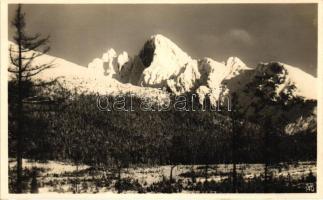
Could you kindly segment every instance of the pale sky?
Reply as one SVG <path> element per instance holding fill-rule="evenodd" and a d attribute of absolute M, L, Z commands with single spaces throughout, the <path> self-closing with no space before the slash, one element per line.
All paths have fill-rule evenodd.
<path fill-rule="evenodd" d="M 61 5 L 38 5 L 30 4 L 22 7 L 26 13 L 27 31 L 31 33 L 40 33 L 44 36 L 50 34 L 51 55 L 85 66 L 95 58 L 100 56 L 110 48 L 114 48 L 119 53 L 126 51 L 131 55 L 138 54 L 144 43 L 151 35 L 158 33 L 168 37 L 193 58 L 210 57 L 219 62 L 224 61 L 231 56 L 236 56 L 253 68 L 258 62 L 279 61 L 302 68 L 303 70 L 316 76 L 317 66 L 317 4 L 239 4 L 196 4 L 192 5 L 184 4 L 162 4 L 158 5 L 140 4 L 130 4 L 126 5 L 114 4 L 97 5 L 92 4 L 76 5 L 71 4 Z M 9 5 L 9 21 L 13 18 L 16 5 Z M 12 40 L 12 29 L 9 29 L 9 40 Z"/>

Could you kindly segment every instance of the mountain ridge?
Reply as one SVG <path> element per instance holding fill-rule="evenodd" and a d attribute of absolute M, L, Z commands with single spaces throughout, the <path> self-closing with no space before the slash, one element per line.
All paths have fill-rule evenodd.
<path fill-rule="evenodd" d="M 220 96 L 230 91 L 219 91 L 222 86 L 231 79 L 244 73 L 251 70 L 255 71 L 260 70 L 259 65 L 255 68 L 249 67 L 242 61 L 238 57 L 234 56 L 230 57 L 224 62 L 219 62 L 207 57 L 198 59 L 195 59 L 191 57 L 168 38 L 160 34 L 157 34 L 150 37 L 145 43 L 138 54 L 132 57 L 128 56 L 125 67 L 118 65 L 117 68 L 125 69 L 119 72 L 119 76 L 114 77 L 122 83 L 129 83 L 144 87 L 149 87 L 161 89 L 165 89 L 173 93 L 178 94 L 195 91 L 199 91 L 199 87 L 203 86 L 205 92 L 207 87 L 207 89 L 214 100 L 218 100 Z M 301 77 L 307 77 L 306 81 L 315 86 L 316 79 L 312 76 L 301 70 L 286 64 L 281 63 L 293 76 L 287 77 L 291 85 L 296 82 L 296 95 L 301 96 L 307 99 L 316 99 L 316 90 L 305 88 L 303 84 L 298 84 L 303 81 L 292 79 L 297 79 L 297 75 Z"/>
<path fill-rule="evenodd" d="M 212 103 L 223 103 L 223 98 L 228 97 L 234 93 L 239 95 L 239 105 L 243 107 L 259 103 L 259 98 L 255 98 L 255 90 L 264 91 L 270 101 L 282 101 L 287 105 L 299 99 L 310 106 L 298 106 L 298 113 L 290 111 L 294 116 L 290 119 L 291 123 L 286 127 L 286 132 L 299 131 L 313 126 L 299 123 L 313 124 L 316 119 L 316 104 L 311 103 L 317 101 L 316 86 L 316 78 L 297 68 L 280 62 L 259 63 L 257 67 L 249 67 L 236 56 L 230 57 L 225 62 L 219 62 L 207 57 L 196 59 L 191 57 L 170 40 L 162 35 L 154 35 L 144 44 L 138 55 L 131 56 L 125 51 L 119 54 L 112 48 L 102 54 L 101 58 L 96 58 L 89 64 L 87 68 L 62 59 L 47 55 L 35 59 L 35 63 L 47 63 L 54 59 L 56 67 L 44 71 L 34 78 L 47 80 L 61 77 L 65 87 L 71 90 L 77 88 L 80 93 L 93 93 L 101 95 L 116 95 L 132 93 L 140 98 L 148 98 L 157 103 L 163 103 L 168 100 L 172 94 L 178 95 L 188 93 L 196 93 L 202 103 L 205 97 L 209 96 Z M 273 109 L 267 114 L 274 115 Z M 310 113 L 305 116 L 301 113 Z"/>

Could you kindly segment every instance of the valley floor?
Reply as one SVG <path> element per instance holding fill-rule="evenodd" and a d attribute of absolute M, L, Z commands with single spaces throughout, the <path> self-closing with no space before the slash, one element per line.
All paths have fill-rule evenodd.
<path fill-rule="evenodd" d="M 235 189 L 232 188 L 232 164 L 196 165 L 159 166 L 147 167 L 131 167 L 122 169 L 120 176 L 117 170 L 94 170 L 91 166 L 81 165 L 77 166 L 69 163 L 54 161 L 50 161 L 43 163 L 23 159 L 24 177 L 24 185 L 26 193 L 32 192 L 45 193 L 53 192 L 56 193 L 104 193 L 108 192 L 144 193 L 148 192 L 161 193 L 186 192 L 217 192 L 222 193 L 235 192 L 315 192 L 316 184 L 316 162 L 312 161 L 292 163 L 280 163 L 269 167 L 269 171 L 265 182 L 264 175 L 264 164 L 238 164 L 235 185 Z M 10 158 L 9 165 L 9 181 L 11 193 L 14 187 L 16 161 Z M 170 176 L 172 167 L 172 179 Z M 32 172 L 37 170 L 37 174 Z"/>

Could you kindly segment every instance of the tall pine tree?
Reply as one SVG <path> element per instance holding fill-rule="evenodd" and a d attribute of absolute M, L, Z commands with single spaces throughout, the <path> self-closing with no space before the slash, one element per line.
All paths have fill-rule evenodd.
<path fill-rule="evenodd" d="M 13 107 L 12 113 L 15 126 L 14 130 L 12 131 L 15 137 L 16 142 L 15 148 L 17 164 L 17 170 L 16 168 L 17 175 L 15 192 L 19 193 L 23 193 L 22 182 L 22 161 L 25 144 L 24 143 L 25 138 L 24 135 L 24 126 L 26 125 L 24 122 L 25 111 L 24 106 L 25 103 L 37 103 L 47 101 L 49 100 L 45 98 L 37 98 L 35 99 L 32 92 L 35 87 L 40 87 L 48 85 L 55 81 L 34 83 L 32 78 L 41 72 L 52 67 L 53 66 L 52 62 L 45 64 L 33 64 L 35 59 L 47 53 L 50 49 L 48 45 L 49 37 L 41 38 L 41 34 L 30 35 L 26 33 L 26 27 L 25 14 L 22 10 L 22 6 L 19 4 L 16 11 L 15 16 L 11 24 L 15 30 L 15 34 L 13 38 L 15 45 L 10 45 L 9 54 L 11 63 L 10 64 L 8 70 L 12 75 L 13 90 L 10 90 L 12 98 L 10 103 Z"/>

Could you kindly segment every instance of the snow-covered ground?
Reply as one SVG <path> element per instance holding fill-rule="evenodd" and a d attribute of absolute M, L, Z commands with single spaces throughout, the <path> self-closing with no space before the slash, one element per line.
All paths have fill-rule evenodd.
<path fill-rule="evenodd" d="M 77 166 L 71 163 L 67 163 L 55 161 L 49 161 L 45 163 L 35 162 L 24 159 L 23 162 L 23 167 L 30 170 L 35 166 L 39 171 L 37 178 L 39 186 L 39 193 L 46 193 L 50 192 L 63 193 L 72 193 L 75 189 L 75 181 L 78 181 L 79 192 L 86 193 L 91 193 L 116 192 L 115 186 L 117 174 L 107 171 L 91 171 L 90 166 L 82 165 Z M 121 178 L 138 182 L 141 186 L 149 186 L 153 184 L 169 178 L 170 174 L 171 166 L 168 165 L 164 166 L 138 167 L 131 167 L 122 169 Z M 270 170 L 275 178 L 290 176 L 292 180 L 300 180 L 308 175 L 312 172 L 315 177 L 316 175 L 316 162 L 299 162 L 297 163 L 289 164 L 283 163 L 271 167 Z M 190 174 L 194 168 L 196 178 L 196 182 L 205 182 L 205 165 L 178 165 L 173 168 L 172 178 L 176 181 L 181 180 L 185 186 L 191 179 Z M 212 181 L 219 182 L 227 179 L 232 171 L 232 164 L 218 164 L 216 165 L 209 165 L 208 170 L 208 181 Z M 251 180 L 252 178 L 259 177 L 264 173 L 264 164 L 237 164 L 237 173 L 242 175 L 245 181 Z M 10 159 L 9 164 L 10 169 L 14 169 L 16 164 L 15 160 Z"/>
<path fill-rule="evenodd" d="M 44 173 L 41 175 L 46 175 L 59 174 L 63 173 L 72 172 L 76 171 L 77 168 L 76 165 L 71 164 L 71 163 L 55 161 L 39 162 L 35 162 L 27 159 L 23 159 L 23 167 L 29 169 L 36 168 L 40 168 L 44 170 Z M 14 159 L 10 159 L 9 162 L 9 167 L 12 168 L 16 165 L 16 163 Z M 83 170 L 89 168 L 89 166 L 83 165 L 79 165 L 78 168 L 79 170 Z"/>

